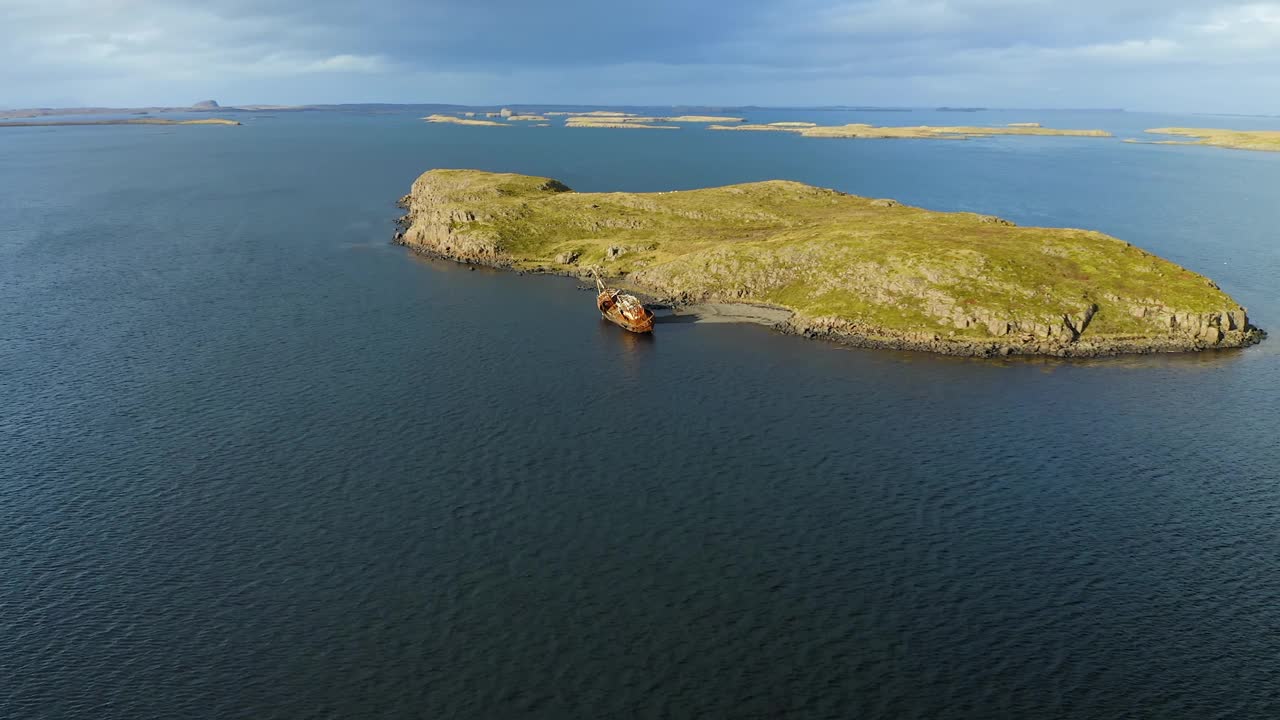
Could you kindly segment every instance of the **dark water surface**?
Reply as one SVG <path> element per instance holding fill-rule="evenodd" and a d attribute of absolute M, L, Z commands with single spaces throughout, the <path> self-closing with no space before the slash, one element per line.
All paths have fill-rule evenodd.
<path fill-rule="evenodd" d="M 1280 329 L 1280 155 L 1056 137 L 942 141 L 826 141 L 771 134 L 423 126 L 410 115 L 301 114 L 247 118 L 244 127 L 73 127 L 0 130 L 0 718 L 210 718 L 503 717 L 1272 718 L 1280 713 L 1280 340 L 1244 351 L 1084 362 L 991 362 L 840 348 L 747 326 L 670 324 L 644 339 L 601 324 L 589 296 L 567 279 L 508 275 L 416 259 L 388 244 L 396 198 L 429 167 L 474 167 L 551 175 L 580 190 L 657 190 L 780 177 L 941 209 L 990 211 L 1025 224 L 1084 226 L 1112 233 L 1217 279 L 1265 328 Z M 922 114 L 817 119 L 901 124 L 1039 121 L 1059 126 L 1106 127 L 1127 136 L 1147 126 L 1229 124 L 1225 119 L 1122 115 Z"/>

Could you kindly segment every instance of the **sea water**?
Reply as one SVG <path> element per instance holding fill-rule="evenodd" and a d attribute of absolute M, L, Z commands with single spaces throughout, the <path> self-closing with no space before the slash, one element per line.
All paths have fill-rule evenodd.
<path fill-rule="evenodd" d="M 917 125 L 1040 121 L 1047 126 L 1111 129 L 1118 138 L 1012 137 L 951 141 L 810 139 L 779 133 L 425 125 L 416 113 L 312 112 L 238 115 L 243 127 L 61 127 L 0 130 L 0 715 L 6 718 L 705 717 L 1274 717 L 1280 714 L 1280 342 L 1245 350 L 1085 361 L 962 359 L 838 347 L 747 325 L 661 324 L 652 337 L 634 337 L 600 321 L 591 295 L 566 278 L 520 276 L 420 259 L 390 244 L 396 200 L 425 169 L 461 167 L 550 175 L 581 191 L 655 191 L 782 177 L 933 209 L 994 213 L 1020 224 L 1100 229 L 1213 278 L 1265 328 L 1280 329 L 1280 154 L 1119 142 L 1156 126 L 1280 127 L 1274 120 L 1056 112 L 757 113 L 749 119 Z"/>

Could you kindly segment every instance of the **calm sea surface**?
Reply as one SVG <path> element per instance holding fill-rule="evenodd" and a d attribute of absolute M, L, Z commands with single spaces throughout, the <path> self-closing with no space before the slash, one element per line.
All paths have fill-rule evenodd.
<path fill-rule="evenodd" d="M 226 127 L 73 127 L 0 130 L 0 718 L 708 717 L 1063 718 L 1272 718 L 1280 716 L 1280 336 L 1247 351 L 1095 361 L 978 361 L 836 347 L 747 326 L 667 324 L 645 339 L 601 323 L 590 296 L 564 278 L 514 276 L 418 259 L 389 244 L 396 198 L 431 167 L 470 167 L 554 176 L 576 189 L 650 191 L 782 177 L 937 209 L 991 212 L 1021 223 L 1101 229 L 1213 277 L 1266 328 L 1280 332 L 1280 155 L 1072 138 L 1002 138 L 962 142 L 815 140 L 781 134 L 450 127 L 419 123 L 419 114 L 284 113 Z M 891 124 L 1040 122 L 1059 127 L 1104 127 L 1128 138 L 1156 125 L 1280 127 L 1280 120 L 1085 113 L 773 113 L 751 119 Z"/>

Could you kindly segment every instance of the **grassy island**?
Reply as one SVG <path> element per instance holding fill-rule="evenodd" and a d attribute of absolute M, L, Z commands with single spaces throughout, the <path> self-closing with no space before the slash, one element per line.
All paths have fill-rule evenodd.
<path fill-rule="evenodd" d="M 507 126 L 514 122 L 527 122 L 540 128 L 552 117 L 565 116 L 565 127 L 618 128 L 645 127 L 659 129 L 679 129 L 679 125 L 670 125 L 662 123 L 740 123 L 742 118 L 723 116 L 682 115 L 678 116 L 642 116 L 628 113 L 612 111 L 570 112 L 549 112 L 541 114 L 516 114 L 509 111 L 498 113 L 484 113 L 485 117 L 501 118 L 497 120 L 474 119 L 477 113 L 469 112 L 454 115 L 434 114 L 422 119 L 428 122 L 480 126 Z"/>
<path fill-rule="evenodd" d="M 573 117 L 565 122 L 565 127 L 574 128 L 619 128 L 648 129 L 679 129 L 679 126 L 671 125 L 662 125 L 656 124 L 649 119 L 639 120 L 632 118 L 598 118 Z"/>
<path fill-rule="evenodd" d="M 220 118 L 208 118 L 180 120 L 148 117 L 144 118 L 85 120 L 65 120 L 0 122 L 0 127 L 10 126 L 15 127 L 74 126 L 121 125 L 211 125 L 236 126 L 242 125 L 239 121 Z"/>
<path fill-rule="evenodd" d="M 928 139 L 963 139 L 971 137 L 999 135 L 1017 135 L 1096 137 L 1112 137 L 1107 131 L 1091 129 L 1085 130 L 1044 128 L 1037 123 L 1018 123 L 1000 127 L 968 126 L 900 126 L 882 127 L 859 123 L 836 126 L 824 126 L 801 122 L 777 122 L 768 124 L 710 125 L 711 130 L 768 131 L 780 131 L 796 133 L 806 137 L 851 138 L 869 138 L 876 139 L 899 138 Z"/>
<path fill-rule="evenodd" d="M 419 177 L 401 203 L 408 209 L 398 241 L 416 250 L 461 261 L 532 271 L 585 274 L 594 267 L 637 289 L 679 303 L 714 302 L 767 304 L 792 311 L 786 330 L 867 346 L 907 348 L 968 355 L 1028 353 L 1073 356 L 1236 347 L 1258 342 L 1263 333 L 1249 325 L 1245 310 L 1206 278 L 1117 239 L 1087 230 L 1019 227 L 994 216 L 936 212 L 786 181 L 770 181 L 688 191 L 656 193 L 578 193 L 549 178 L 465 170 L 432 170 Z"/>
<path fill-rule="evenodd" d="M 656 117 L 646 117 L 631 115 L 576 115 L 565 118 L 565 125 L 585 124 L 608 123 L 655 123 L 660 119 Z"/>
<path fill-rule="evenodd" d="M 566 125 L 589 124 L 596 124 L 608 122 L 619 123 L 681 123 L 698 124 L 721 123 L 735 123 L 742 122 L 743 118 L 720 116 L 687 115 L 673 116 L 642 116 L 626 114 L 606 115 L 593 113 L 573 115 L 566 118 Z"/>
<path fill-rule="evenodd" d="M 484 120 L 480 120 L 441 114 L 434 114 L 426 117 L 422 118 L 425 122 L 477 126 L 508 126 L 503 122 Z M 488 113 L 489 116 L 496 116 L 496 113 Z"/>
<path fill-rule="evenodd" d="M 679 115 L 681 116 L 660 117 L 658 120 L 668 122 L 697 123 L 730 123 L 743 122 L 745 118 L 722 116 L 688 115 Z"/>
<path fill-rule="evenodd" d="M 582 112 L 568 111 L 554 111 L 543 113 L 550 116 L 584 117 L 607 118 L 629 118 L 642 120 L 698 123 L 717 122 L 741 122 L 744 118 L 725 116 L 701 115 L 655 116 L 643 116 L 622 111 L 604 110 L 595 110 Z"/>
<path fill-rule="evenodd" d="M 1202 128 L 1157 128 L 1146 130 L 1146 133 L 1196 138 L 1191 141 L 1151 141 L 1157 144 L 1173 144 L 1206 145 L 1225 148 L 1260 151 L 1280 151 L 1280 131 L 1272 130 L 1251 130 L 1247 131 L 1237 130 Z"/>

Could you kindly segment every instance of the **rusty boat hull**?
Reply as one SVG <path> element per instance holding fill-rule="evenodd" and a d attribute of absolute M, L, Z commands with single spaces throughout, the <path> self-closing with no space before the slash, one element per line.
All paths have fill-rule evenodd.
<path fill-rule="evenodd" d="M 634 297 L 620 294 L 617 290 L 607 290 L 599 293 L 597 297 L 597 305 L 603 318 L 626 330 L 636 333 L 647 333 L 652 332 L 654 324 L 654 313 L 637 301 Z"/>

